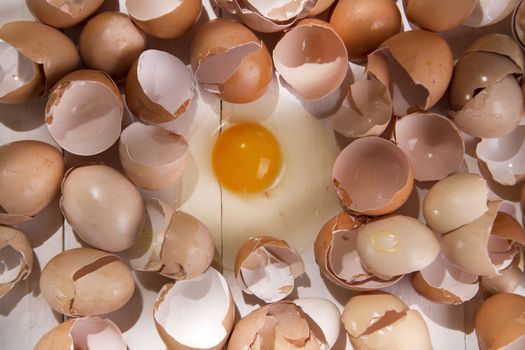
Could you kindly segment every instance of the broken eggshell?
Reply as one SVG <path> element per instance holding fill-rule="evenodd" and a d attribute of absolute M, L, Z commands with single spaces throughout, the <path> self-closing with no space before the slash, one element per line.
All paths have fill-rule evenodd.
<path fill-rule="evenodd" d="M 174 39 L 179 37 L 191 28 L 196 22 L 201 14 L 202 4 L 201 0 L 182 0 L 178 1 L 166 0 L 157 0 L 146 2 L 139 0 L 126 0 L 126 7 L 131 18 L 136 25 L 146 33 L 152 36 L 163 39 Z"/>
<path fill-rule="evenodd" d="M 458 169 L 463 160 L 465 149 L 464 141 L 460 132 L 448 118 L 434 113 L 414 113 L 401 118 L 395 122 L 394 131 L 394 139 L 397 144 L 405 153 L 411 162 L 414 173 L 414 178 L 418 181 L 432 181 L 441 180 Z"/>
<path fill-rule="evenodd" d="M 295 285 L 294 280 L 304 273 L 304 264 L 300 255 L 283 240 L 267 236 L 257 236 L 249 239 L 240 247 L 236 257 L 234 270 L 237 282 L 243 291 L 248 294 L 252 294 L 267 303 L 275 302 L 283 299 L 290 295 L 294 289 Z"/>
<path fill-rule="evenodd" d="M 155 271 L 167 277 L 178 280 L 193 278 L 203 273 L 211 265 L 214 254 L 214 248 L 212 235 L 205 225 L 192 215 L 175 210 L 170 204 L 155 198 L 148 201 L 146 208 L 146 220 L 138 239 L 128 251 L 131 265 L 135 270 L 144 271 Z"/>
<path fill-rule="evenodd" d="M 517 5 L 520 0 L 477 0 L 475 8 L 470 15 L 463 23 L 463 25 L 474 27 L 482 27 L 491 25 L 501 21 L 511 13 Z"/>
<path fill-rule="evenodd" d="M 219 272 L 210 267 L 206 272 L 192 279 L 179 281 L 164 285 L 158 295 L 153 307 L 153 314 L 156 328 L 163 341 L 169 349 L 178 350 L 188 350 L 197 349 L 218 350 L 223 348 L 233 327 L 235 312 L 235 306 L 227 282 Z"/>
<path fill-rule="evenodd" d="M 465 54 L 471 52 L 485 52 L 498 54 L 506 57 L 515 63 L 520 69 L 520 74 L 523 73 L 525 64 L 525 59 L 522 51 L 514 39 L 507 35 L 499 33 L 492 33 L 483 36 L 477 39 L 469 46 L 465 52 Z"/>
<path fill-rule="evenodd" d="M 34 350 L 64 350 L 79 349 L 102 350 L 110 349 L 115 350 L 126 350 L 127 348 L 120 330 L 112 321 L 96 317 L 84 317 L 78 318 L 70 319 L 60 324 L 42 336 L 42 337 L 36 345 Z"/>
<path fill-rule="evenodd" d="M 27 7 L 36 18 L 46 24 L 56 28 L 69 28 L 81 22 L 93 14 L 102 4 L 104 0 L 30 0 L 26 0 Z"/>
<path fill-rule="evenodd" d="M 410 162 L 402 150 L 387 140 L 375 136 L 371 136 L 355 140 L 342 150 L 335 161 L 332 174 L 334 183 L 343 206 L 352 212 L 372 216 L 378 216 L 393 212 L 402 206 L 409 196 L 413 187 L 413 174 Z"/>
<path fill-rule="evenodd" d="M 159 190 L 168 186 L 176 181 L 182 174 L 188 162 L 190 156 L 188 143 L 184 137 L 159 126 L 146 125 L 138 122 L 136 122 L 125 128 L 120 137 L 119 150 L 119 155 L 120 161 L 126 175 L 135 185 L 150 190 Z"/>
<path fill-rule="evenodd" d="M 46 107 L 46 125 L 52 137 L 62 148 L 71 153 L 84 156 L 99 154 L 113 145 L 120 135 L 124 108 L 122 99 L 118 88 L 108 75 L 101 71 L 87 70 L 80 70 L 69 74 L 61 79 L 54 87 L 50 94 Z"/>
<path fill-rule="evenodd" d="M 335 345 L 339 337 L 341 327 L 340 312 L 336 305 L 329 301 L 323 298 L 311 297 L 313 298 L 302 298 L 294 300 L 293 303 L 300 307 L 302 311 L 306 313 L 321 329 L 327 342 L 328 348 L 326 349 L 332 349 Z"/>
<path fill-rule="evenodd" d="M 464 0 L 460 1 L 454 0 L 437 1 L 429 0 L 403 0 L 408 20 L 419 27 L 425 29 L 435 32 L 445 32 L 462 24 L 467 19 L 474 9 L 478 0 Z"/>
<path fill-rule="evenodd" d="M 500 275 L 490 276 L 481 276 L 481 286 L 484 291 L 492 295 L 500 293 L 513 293 L 521 281 L 524 273 L 524 260 L 523 251 L 520 250 L 509 267 L 499 271 Z"/>
<path fill-rule="evenodd" d="M 409 309 L 407 305 L 393 295 L 382 293 L 380 294 L 363 294 L 352 297 L 345 306 L 342 315 L 342 322 L 349 336 L 351 342 L 355 350 L 382 349 L 432 350 L 430 335 L 428 328 L 422 316 L 417 310 Z"/>
<path fill-rule="evenodd" d="M 31 246 L 24 233 L 16 229 L 4 226 L 0 226 L 0 299 L 4 296 L 19 282 L 26 279 L 31 274 L 33 263 L 33 252 Z"/>
<path fill-rule="evenodd" d="M 123 251 L 131 247 L 135 242 L 144 222 L 144 205 L 141 195 L 129 180 L 116 170 L 108 166 L 96 164 L 87 164 L 70 169 L 67 173 L 62 184 L 62 196 L 60 200 L 60 206 L 65 217 L 78 237 L 88 244 L 96 248 L 113 252 Z"/>
<path fill-rule="evenodd" d="M 324 97 L 335 91 L 345 79 L 348 68 L 348 54 L 343 42 L 335 30 L 329 23 L 316 19 L 304 19 L 286 33 L 277 44 L 273 52 L 273 58 L 276 70 L 285 81 L 301 96 L 307 99 L 314 100 Z"/>
<path fill-rule="evenodd" d="M 227 19 L 215 19 L 198 28 L 191 45 L 191 65 L 197 79 L 206 90 L 218 94 L 223 100 L 233 103 L 247 103 L 256 100 L 266 92 L 273 77 L 272 59 L 265 44 L 256 35 L 243 25 L 233 20 Z"/>
<path fill-rule="evenodd" d="M 163 123 L 174 119 L 182 115 L 188 107 L 193 96 L 195 85 L 192 72 L 187 68 L 185 64 L 176 57 L 166 52 L 155 50 L 148 50 L 143 52 L 133 64 L 129 71 L 125 89 L 127 106 L 135 116 L 148 123 Z"/>
<path fill-rule="evenodd" d="M 512 15 L 512 33 L 514 38 L 521 48 L 525 48 L 525 2 L 521 1 L 516 7 Z"/>
<path fill-rule="evenodd" d="M 133 294 L 135 289 L 135 284 L 130 270 L 116 255 L 89 248 L 77 248 L 60 253 L 49 261 L 44 268 L 40 280 L 40 289 L 45 300 L 55 311 L 72 317 L 100 315 L 114 311 L 126 304 Z"/>

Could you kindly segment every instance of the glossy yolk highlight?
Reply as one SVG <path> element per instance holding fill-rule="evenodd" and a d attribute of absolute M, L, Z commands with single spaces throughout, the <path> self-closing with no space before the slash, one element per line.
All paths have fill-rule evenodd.
<path fill-rule="evenodd" d="M 221 185 L 236 193 L 247 194 L 261 192 L 269 188 L 274 182 L 279 174 L 281 166 L 281 152 L 277 140 L 271 132 L 259 124 L 251 123 L 241 123 L 232 126 L 221 133 L 216 142 L 213 151 L 212 159 L 215 175 Z"/>

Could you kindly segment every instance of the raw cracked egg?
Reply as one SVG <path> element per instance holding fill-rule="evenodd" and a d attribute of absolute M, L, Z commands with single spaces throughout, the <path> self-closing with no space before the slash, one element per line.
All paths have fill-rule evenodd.
<path fill-rule="evenodd" d="M 104 0 L 26 0 L 26 3 L 30 11 L 42 22 L 56 28 L 69 28 L 81 22 L 90 16 L 103 4 Z"/>
<path fill-rule="evenodd" d="M 31 246 L 23 232 L 16 229 L 4 226 L 0 226 L 0 299 L 4 296 L 19 282 L 26 279 L 31 273 L 33 265 L 33 252 Z"/>

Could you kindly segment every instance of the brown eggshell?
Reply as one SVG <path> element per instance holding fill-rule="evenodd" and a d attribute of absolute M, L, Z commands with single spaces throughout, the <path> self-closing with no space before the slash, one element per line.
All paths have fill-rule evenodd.
<path fill-rule="evenodd" d="M 403 205 L 411 193 L 413 186 L 413 172 L 409 161 L 403 151 L 392 143 L 379 137 L 372 136 L 356 140 L 349 145 L 338 155 L 333 168 L 333 179 L 339 197 L 344 207 L 353 212 L 371 216 L 383 215 L 394 211 Z"/>
<path fill-rule="evenodd" d="M 151 190 L 158 190 L 166 187 L 175 182 L 182 174 L 186 166 L 190 156 L 188 143 L 184 137 L 161 127 L 147 125 L 136 122 L 127 127 L 121 134 L 119 146 L 119 155 L 122 166 L 127 177 L 136 185 L 143 188 Z"/>
<path fill-rule="evenodd" d="M 318 1 L 307 0 L 303 0 L 284 2 L 272 0 L 245 0 L 247 6 L 251 8 L 265 18 L 274 22 L 286 22 L 305 15 L 316 5 Z"/>
<path fill-rule="evenodd" d="M 520 198 L 520 205 L 522 214 L 522 218 L 525 218 L 525 184 L 524 184 L 521 189 Z"/>
<path fill-rule="evenodd" d="M 515 294 L 503 293 L 492 296 L 485 301 L 478 310 L 475 319 L 475 328 L 479 346 L 481 350 L 501 349 L 510 344 L 525 336 L 525 325 L 522 321 L 525 310 L 525 297 Z"/>
<path fill-rule="evenodd" d="M 512 15 L 512 33 L 515 40 L 519 45 L 522 49 L 525 48 L 525 3 L 521 0 L 516 7 Z"/>
<path fill-rule="evenodd" d="M 193 75 L 183 62 L 176 57 L 166 52 L 155 50 L 147 50 L 142 53 L 129 70 L 125 89 L 127 106 L 134 115 L 147 123 L 160 123 L 172 120 L 183 114 L 189 105 L 194 93 L 194 84 Z"/>
<path fill-rule="evenodd" d="M 72 317 L 98 315 L 114 311 L 126 304 L 133 294 L 135 286 L 130 270 L 117 256 L 90 248 L 77 248 L 60 253 L 48 262 L 44 268 L 40 280 L 40 289 L 45 300 L 55 311 Z"/>
<path fill-rule="evenodd" d="M 348 55 L 351 60 L 363 60 L 382 43 L 387 39 L 398 33 L 402 30 L 401 15 L 399 10 L 394 1 L 388 0 L 378 0 L 374 1 L 364 0 L 340 0 L 336 5 L 330 17 L 330 22 L 345 44 L 348 51 Z"/>
<path fill-rule="evenodd" d="M 104 0 L 67 1 L 59 0 L 26 0 L 27 7 L 32 13 L 32 14 L 42 22 L 56 28 L 69 28 L 81 22 L 93 14 L 102 4 Z"/>
<path fill-rule="evenodd" d="M 33 216 L 49 205 L 59 190 L 64 173 L 64 160 L 62 154 L 54 147 L 44 142 L 24 140 L 7 144 L 0 147 L 0 211 L 15 216 L 19 215 L 27 217 Z M 8 215 L 5 219 L 0 216 L 0 223 L 10 224 Z"/>
<path fill-rule="evenodd" d="M 335 0 L 318 0 L 316 4 L 312 10 L 308 13 L 308 17 L 312 17 L 316 16 L 320 14 L 326 10 L 331 7 Z"/>
<path fill-rule="evenodd" d="M 4 267 L 0 276 L 0 299 L 4 296 L 19 282 L 26 279 L 31 274 L 33 263 L 33 252 L 31 246 L 24 233 L 16 229 L 4 226 L 0 226 L 0 261 Z M 11 273 L 12 278 L 8 278 L 8 273 L 14 269 L 19 269 L 18 273 L 13 277 Z M 18 265 L 12 266 L 15 262 L 13 260 L 18 258 Z"/>
<path fill-rule="evenodd" d="M 405 153 L 411 162 L 414 173 L 414 178 L 419 181 L 430 181 L 441 180 L 458 169 L 463 160 L 465 151 L 465 146 L 461 133 L 449 119 L 438 114 L 428 113 L 415 113 L 406 116 L 396 121 L 394 129 L 395 139 L 396 143 Z"/>
<path fill-rule="evenodd" d="M 524 258 L 522 250 L 515 256 L 511 265 L 505 269 L 500 271 L 500 275 L 490 276 L 481 276 L 481 286 L 484 291 L 492 295 L 500 293 L 513 293 L 522 279 L 524 271 Z"/>
<path fill-rule="evenodd" d="M 447 0 L 443 1 L 421 0 L 403 0 L 405 7 L 406 13 L 408 20 L 421 28 L 436 32 L 442 32 L 447 31 L 460 25 L 467 19 L 476 6 L 477 0 Z"/>
<path fill-rule="evenodd" d="M 169 349 L 179 350 L 191 350 L 195 349 L 206 350 L 219 350 L 223 348 L 233 327 L 235 312 L 235 306 L 228 285 L 220 273 L 213 268 L 209 268 L 205 273 L 190 280 L 179 281 L 173 284 L 167 284 L 161 289 L 153 307 L 153 314 L 156 328 L 161 338 Z"/>
<path fill-rule="evenodd" d="M 44 24 L 26 21 L 8 22 L 0 27 L 0 39 L 8 43 L 17 49 L 22 54 L 36 63 L 42 66 L 45 77 L 45 84 L 46 90 L 52 87 L 60 78 L 76 69 L 80 63 L 79 56 L 75 46 L 69 38 L 59 31 L 51 27 Z"/>
<path fill-rule="evenodd" d="M 131 247 L 137 238 L 144 222 L 144 206 L 142 198 L 132 183 L 116 170 L 104 165 L 84 165 L 72 169 L 67 173 L 62 185 L 62 195 L 60 203 L 63 214 L 77 235 L 85 242 L 99 249 L 115 252 L 125 250 Z"/>
<path fill-rule="evenodd" d="M 146 33 L 157 38 L 168 39 L 174 39 L 180 36 L 193 26 L 198 19 L 201 13 L 202 5 L 201 0 L 184 0 L 179 2 L 175 2 L 168 0 L 158 0 L 153 3 L 140 0 L 126 0 L 126 7 L 130 16 L 134 23 Z"/>
<path fill-rule="evenodd" d="M 104 12 L 89 20 L 82 30 L 79 39 L 79 49 L 84 65 L 88 68 L 103 71 L 117 80 L 125 77 L 133 63 L 146 48 L 146 38 L 144 33 L 134 25 L 130 18 L 125 14 L 118 12 Z"/>
<path fill-rule="evenodd" d="M 191 65 L 198 81 L 202 83 L 207 90 L 218 94 L 223 100 L 233 103 L 247 103 L 256 100 L 265 93 L 273 77 L 273 70 L 271 58 L 266 46 L 256 35 L 243 25 L 230 19 L 215 19 L 198 28 L 191 45 Z"/>
<path fill-rule="evenodd" d="M 124 106 L 119 90 L 109 76 L 101 71 L 87 70 L 80 70 L 69 74 L 61 79 L 54 87 L 50 94 L 46 107 L 46 125 L 52 137 L 61 147 L 71 153 L 84 156 L 97 154 L 103 152 L 114 144 L 120 135 Z"/>
<path fill-rule="evenodd" d="M 525 64 L 524 60 L 525 60 L 523 53 L 514 39 L 507 35 L 499 33 L 491 33 L 483 36 L 473 42 L 464 53 L 475 52 L 484 52 L 495 53 L 507 57 L 517 65 L 523 74 Z"/>

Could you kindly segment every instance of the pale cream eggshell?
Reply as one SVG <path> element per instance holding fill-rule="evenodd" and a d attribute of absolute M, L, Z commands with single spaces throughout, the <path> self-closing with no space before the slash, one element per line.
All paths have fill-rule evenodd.
<path fill-rule="evenodd" d="M 26 279 L 31 273 L 33 265 L 33 252 L 30 244 L 23 232 L 13 228 L 4 226 L 0 226 L 0 262 L 3 268 L 0 277 L 0 299 L 4 296 L 19 282 Z"/>
<path fill-rule="evenodd" d="M 474 27 L 482 27 L 491 25 L 501 21 L 511 13 L 517 5 L 520 0 L 478 0 L 474 9 L 468 18 L 463 23 L 463 25 Z"/>

